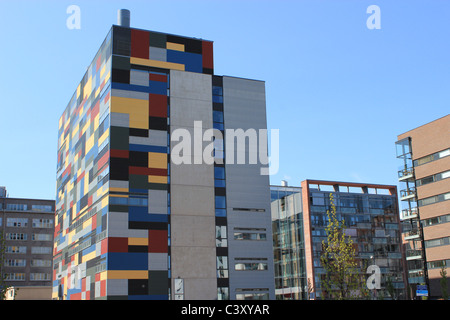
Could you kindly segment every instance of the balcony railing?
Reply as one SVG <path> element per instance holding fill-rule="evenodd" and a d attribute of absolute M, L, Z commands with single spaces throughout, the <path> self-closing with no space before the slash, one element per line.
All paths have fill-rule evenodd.
<path fill-rule="evenodd" d="M 400 219 L 403 220 L 409 219 L 413 219 L 418 217 L 418 209 L 416 208 L 412 208 L 410 209 L 405 209 L 401 211 L 400 215 Z"/>
<path fill-rule="evenodd" d="M 412 179 L 414 176 L 414 169 L 412 168 L 404 168 L 406 169 L 399 170 L 398 173 L 398 180 L 403 181 L 401 180 Z"/>
<path fill-rule="evenodd" d="M 413 229 L 405 233 L 405 240 L 409 240 L 414 239 L 420 237 L 420 229 L 418 228 L 413 228 Z"/>
<path fill-rule="evenodd" d="M 422 250 L 420 249 L 409 249 L 411 250 L 406 250 L 406 259 L 409 260 L 418 259 L 422 259 Z"/>
<path fill-rule="evenodd" d="M 414 198 L 416 194 L 416 192 L 415 188 L 410 188 L 408 189 L 400 190 L 400 196 L 401 200 L 406 200 L 412 198 Z"/>

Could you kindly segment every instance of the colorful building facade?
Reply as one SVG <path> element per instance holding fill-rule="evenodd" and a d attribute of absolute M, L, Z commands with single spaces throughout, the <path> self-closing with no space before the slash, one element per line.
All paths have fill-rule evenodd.
<path fill-rule="evenodd" d="M 268 176 L 247 180 L 251 189 L 263 179 L 264 186 L 257 188 L 256 197 L 266 199 L 263 210 L 268 238 L 259 254 L 266 267 L 258 272 L 245 272 L 240 261 L 254 261 L 250 253 L 254 243 L 245 243 L 251 249 L 235 258 L 229 251 L 235 239 L 230 228 L 236 220 L 228 221 L 229 213 L 235 218 L 244 211 L 242 220 L 248 228 L 261 219 L 261 213 L 254 217 L 245 210 L 246 202 L 252 201 L 252 195 L 239 200 L 239 194 L 229 193 L 226 181 L 233 175 L 234 166 L 228 169 L 223 162 L 216 164 L 174 165 L 170 160 L 172 132 L 177 129 L 196 131 L 195 121 L 201 121 L 204 129 L 214 128 L 223 132 L 227 115 L 224 111 L 224 99 L 228 94 L 230 111 L 244 99 L 232 89 L 247 86 L 264 95 L 264 82 L 213 75 L 213 45 L 211 41 L 178 36 L 114 25 L 107 36 L 60 119 L 59 128 L 53 283 L 53 299 L 216 299 L 273 298 L 273 277 Z M 265 121 L 265 100 L 258 94 L 254 109 L 247 112 Z M 230 278 L 232 273 L 251 281 L 243 289 Z M 217 147 L 215 156 L 223 159 L 224 150 Z M 238 201 L 240 211 L 226 205 Z M 238 251 L 242 249 L 242 241 L 236 238 Z M 233 125 L 232 115 L 229 124 Z"/>

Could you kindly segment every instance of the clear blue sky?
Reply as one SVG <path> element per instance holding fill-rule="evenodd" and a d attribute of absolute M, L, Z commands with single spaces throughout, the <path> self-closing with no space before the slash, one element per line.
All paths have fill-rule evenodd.
<path fill-rule="evenodd" d="M 271 177 L 271 184 L 278 184 L 284 178 L 292 185 L 299 185 L 304 178 L 387 184 L 396 184 L 398 162 L 395 155 L 395 143 L 397 135 L 448 114 L 450 101 L 450 1 L 334 0 L 272 0 L 136 1 L 64 0 L 42 1 L 0 0 L 0 185 L 7 187 L 10 197 L 55 199 L 57 135 L 59 118 L 112 24 L 116 24 L 118 8 L 130 9 L 132 27 L 214 40 L 215 74 L 265 80 L 266 86 L 268 128 L 280 129 L 280 173 Z M 381 30 L 370 30 L 366 27 L 367 7 L 374 4 L 381 8 Z M 67 7 L 74 4 L 81 8 L 81 30 L 71 30 L 66 27 Z"/>

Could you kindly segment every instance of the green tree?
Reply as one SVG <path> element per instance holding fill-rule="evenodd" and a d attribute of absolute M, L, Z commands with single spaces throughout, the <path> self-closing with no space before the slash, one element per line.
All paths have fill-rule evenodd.
<path fill-rule="evenodd" d="M 445 268 L 445 263 L 444 263 L 441 268 L 440 274 L 441 276 L 440 283 L 441 287 L 442 297 L 444 300 L 448 300 L 449 297 L 448 292 L 447 276 L 447 272 Z"/>
<path fill-rule="evenodd" d="M 388 277 L 386 283 L 386 288 L 389 294 L 393 300 L 396 300 L 395 290 L 391 277 Z"/>
<path fill-rule="evenodd" d="M 345 220 L 338 221 L 333 195 L 330 192 L 330 197 L 331 211 L 327 210 L 328 222 L 326 229 L 327 240 L 322 242 L 322 252 L 320 260 L 325 272 L 322 278 L 322 287 L 325 291 L 325 299 L 341 300 L 354 299 L 367 297 L 368 293 L 363 274 L 358 267 L 358 262 L 356 258 L 356 252 L 354 244 L 350 236 L 345 235 Z"/>

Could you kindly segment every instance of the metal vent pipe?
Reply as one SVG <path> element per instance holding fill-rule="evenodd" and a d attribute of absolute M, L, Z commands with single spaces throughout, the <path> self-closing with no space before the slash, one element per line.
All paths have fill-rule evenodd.
<path fill-rule="evenodd" d="M 126 9 L 121 9 L 119 10 L 118 11 L 118 25 L 121 26 L 130 28 L 130 11 Z"/>

